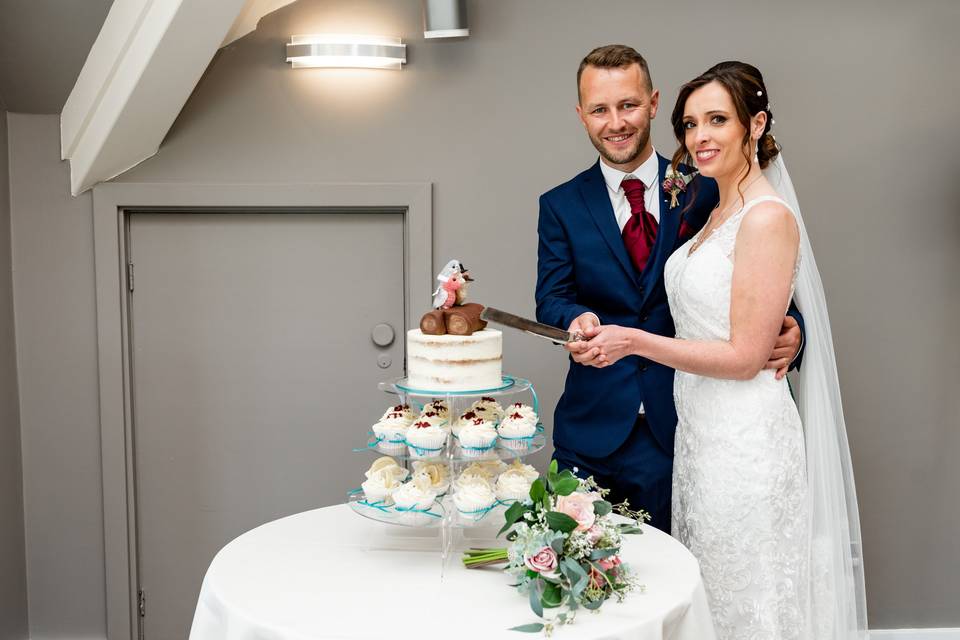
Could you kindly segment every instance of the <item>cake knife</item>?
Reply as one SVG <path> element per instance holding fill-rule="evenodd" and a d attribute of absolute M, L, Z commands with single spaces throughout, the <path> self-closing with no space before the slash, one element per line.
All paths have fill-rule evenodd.
<path fill-rule="evenodd" d="M 575 332 L 570 332 L 545 324 L 536 322 L 507 312 L 490 307 L 485 307 L 480 315 L 481 319 L 524 331 L 530 334 L 550 340 L 555 343 L 560 344 L 582 340 L 583 338 L 579 331 Z"/>

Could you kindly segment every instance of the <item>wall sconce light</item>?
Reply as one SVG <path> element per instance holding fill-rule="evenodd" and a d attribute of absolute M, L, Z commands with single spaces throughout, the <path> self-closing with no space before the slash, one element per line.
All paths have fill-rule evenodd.
<path fill-rule="evenodd" d="M 469 36 L 469 30 L 467 16 L 466 0 L 422 0 L 422 4 L 425 38 L 456 38 Z"/>
<path fill-rule="evenodd" d="M 286 46 L 286 61 L 292 64 L 292 68 L 319 67 L 401 69 L 401 65 L 406 63 L 406 45 L 402 43 L 400 38 L 360 35 L 318 34 L 320 35 L 294 35 Z"/>

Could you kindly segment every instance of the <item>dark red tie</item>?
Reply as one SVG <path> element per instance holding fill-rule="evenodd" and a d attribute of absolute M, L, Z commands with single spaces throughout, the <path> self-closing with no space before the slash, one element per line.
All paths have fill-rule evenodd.
<path fill-rule="evenodd" d="M 621 181 L 621 186 L 631 207 L 632 214 L 622 231 L 622 237 L 626 248 L 638 273 L 642 273 L 654 246 L 658 228 L 658 224 L 651 213 L 645 209 L 644 196 L 645 187 L 642 181 L 638 179 L 628 178 Z"/>

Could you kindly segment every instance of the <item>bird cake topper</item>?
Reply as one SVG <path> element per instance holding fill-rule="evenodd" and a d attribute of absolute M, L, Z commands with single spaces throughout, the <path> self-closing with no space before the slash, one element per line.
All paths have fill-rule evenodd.
<path fill-rule="evenodd" d="M 423 316 L 420 323 L 421 330 L 424 334 L 435 335 L 471 335 L 475 331 L 482 330 L 487 323 L 479 318 L 484 306 L 474 303 L 466 303 L 468 284 L 474 281 L 466 267 L 458 259 L 451 259 L 435 278 L 439 283 L 433 294 L 433 310 Z"/>

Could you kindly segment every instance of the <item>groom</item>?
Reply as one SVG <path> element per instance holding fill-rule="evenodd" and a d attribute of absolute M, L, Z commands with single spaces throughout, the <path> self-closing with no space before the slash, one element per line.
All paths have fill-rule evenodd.
<path fill-rule="evenodd" d="M 675 333 L 664 285 L 663 272 L 668 256 L 702 227 L 719 200 L 715 181 L 699 176 L 682 191 L 667 192 L 662 185 L 669 171 L 669 161 L 655 152 L 650 141 L 650 124 L 659 107 L 659 92 L 653 88 L 646 60 L 627 45 L 609 45 L 593 50 L 583 60 L 577 73 L 579 101 L 577 112 L 600 158 L 591 168 L 541 196 L 538 232 L 537 320 L 548 324 L 583 331 L 602 323 L 632 327 L 672 337 Z M 628 498 L 631 506 L 651 512 L 651 525 L 669 532 L 674 441 L 677 417 L 673 399 L 674 370 L 638 356 L 629 356 L 606 368 L 592 367 L 600 351 L 585 341 L 567 345 L 572 360 L 554 418 L 554 457 L 562 468 L 575 468 L 581 477 L 594 476 L 600 486 L 611 489 L 609 500 L 616 503 Z M 803 319 L 792 306 L 767 366 L 785 374 L 787 367 L 799 363 Z"/>

